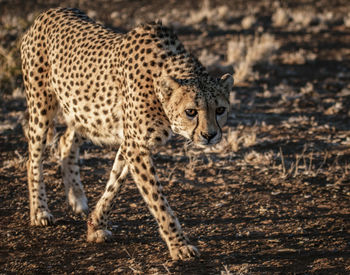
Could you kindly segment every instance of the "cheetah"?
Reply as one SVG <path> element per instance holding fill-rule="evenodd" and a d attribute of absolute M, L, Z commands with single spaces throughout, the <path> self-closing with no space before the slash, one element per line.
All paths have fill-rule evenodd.
<path fill-rule="evenodd" d="M 75 213 L 88 215 L 87 222 L 87 242 L 105 242 L 111 237 L 111 233 L 107 228 L 108 217 L 121 187 L 129 172 L 150 211 L 158 223 L 160 235 L 167 244 L 172 260 L 182 260 L 199 256 L 197 248 L 191 244 L 182 230 L 179 222 L 162 192 L 162 186 L 158 179 L 152 159 L 152 152 L 167 141 L 174 134 L 182 135 L 196 145 L 202 147 L 211 146 L 218 143 L 222 137 L 222 128 L 227 119 L 229 107 L 229 94 L 233 85 L 233 77 L 227 74 L 217 79 L 209 75 L 206 70 L 194 56 L 188 53 L 173 31 L 159 23 L 143 24 L 126 33 L 118 33 L 99 24 L 77 9 L 55 8 L 42 13 L 23 37 L 21 45 L 22 68 L 29 116 L 27 137 L 29 154 L 27 165 L 31 226 L 45 226 L 53 224 L 54 220 L 48 208 L 45 187 L 43 180 L 42 156 L 47 140 L 52 134 L 54 126 L 54 119 L 58 111 L 62 112 L 67 128 L 59 141 L 62 175 L 67 201 Z M 111 172 L 104 191 L 93 211 L 89 214 L 87 199 L 81 182 L 78 163 L 79 147 L 87 139 L 98 145 L 108 145 L 117 151 Z"/>

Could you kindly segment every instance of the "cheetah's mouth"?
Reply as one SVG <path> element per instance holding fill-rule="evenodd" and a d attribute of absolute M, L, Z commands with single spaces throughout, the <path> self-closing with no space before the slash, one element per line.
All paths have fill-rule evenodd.
<path fill-rule="evenodd" d="M 221 142 L 222 138 L 222 134 L 220 130 L 213 138 L 209 138 L 209 139 L 204 137 L 200 135 L 196 138 L 198 139 L 195 143 L 200 146 L 206 148 L 214 146 Z"/>
<path fill-rule="evenodd" d="M 210 140 L 210 141 L 203 139 L 197 140 L 189 139 L 188 141 L 188 145 L 191 145 L 197 148 L 210 150 L 217 145 L 221 143 L 222 139 L 221 134 L 220 137 L 216 138 L 214 139 L 216 140 Z"/>
<path fill-rule="evenodd" d="M 198 135 L 194 134 L 191 136 L 186 132 L 188 131 L 181 131 L 181 129 L 175 126 L 172 126 L 171 129 L 174 134 L 177 134 L 182 136 L 187 139 L 187 144 L 199 148 L 209 148 L 214 146 L 221 142 L 222 138 L 222 136 L 221 132 L 217 134 L 214 138 L 209 140 L 202 137 Z"/>
<path fill-rule="evenodd" d="M 209 141 L 211 142 L 206 141 L 200 142 L 198 143 L 196 143 L 195 142 L 196 146 L 204 148 L 212 147 L 218 144 L 219 142 L 220 144 L 221 138 L 219 141 L 215 142 Z"/>

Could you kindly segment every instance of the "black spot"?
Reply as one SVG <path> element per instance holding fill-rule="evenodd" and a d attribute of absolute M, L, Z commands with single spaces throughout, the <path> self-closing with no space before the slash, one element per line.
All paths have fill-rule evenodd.
<path fill-rule="evenodd" d="M 157 193 L 153 193 L 152 196 L 155 201 L 157 201 L 159 197 Z"/>
<path fill-rule="evenodd" d="M 141 177 L 143 181 L 147 181 L 147 176 L 145 174 L 141 174 Z"/>

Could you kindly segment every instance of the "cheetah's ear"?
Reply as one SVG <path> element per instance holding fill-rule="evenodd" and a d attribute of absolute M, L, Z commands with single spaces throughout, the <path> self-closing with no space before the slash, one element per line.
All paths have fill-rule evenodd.
<path fill-rule="evenodd" d="M 222 76 L 220 80 L 220 83 L 225 90 L 225 94 L 227 94 L 227 95 L 231 92 L 234 82 L 232 75 L 228 74 L 226 74 Z"/>
<path fill-rule="evenodd" d="M 169 90 L 175 90 L 179 88 L 180 86 L 180 85 L 176 80 L 176 79 L 170 76 L 162 76 L 160 80 L 160 84 L 163 89 Z"/>
<path fill-rule="evenodd" d="M 171 96 L 173 91 L 178 89 L 179 87 L 180 89 L 180 84 L 173 78 L 169 76 L 162 76 L 157 82 L 157 94 L 161 102 L 168 101 Z"/>

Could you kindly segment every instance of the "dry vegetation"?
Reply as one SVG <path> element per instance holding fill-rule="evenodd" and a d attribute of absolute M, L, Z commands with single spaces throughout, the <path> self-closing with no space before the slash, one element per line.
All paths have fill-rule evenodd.
<path fill-rule="evenodd" d="M 29 228 L 26 176 L 27 147 L 20 122 L 25 109 L 18 48 L 20 37 L 39 12 L 58 3 L 37 1 L 0 1 L 0 215 L 0 273 L 71 273 L 184 274 L 283 274 L 287 273 L 310 274 L 345 274 L 350 272 L 350 118 L 350 5 L 345 1 L 232 1 L 108 1 L 60 1 L 60 5 L 79 7 L 97 20 L 124 31 L 139 23 L 160 18 L 164 24 L 173 26 L 188 49 L 195 54 L 214 76 L 227 72 L 234 73 L 236 85 L 230 96 L 232 111 L 221 143 L 203 151 L 188 147 L 183 139 L 177 137 L 154 156 L 165 192 L 192 240 L 202 251 L 201 259 L 184 263 L 170 262 L 165 246 L 156 233 L 156 226 L 130 178 L 112 215 L 111 228 L 115 237 L 111 243 L 95 245 L 85 243 L 85 220 L 66 212 L 54 142 L 44 163 L 50 206 L 58 220 L 57 225 L 47 228 Z M 113 150 L 88 144 L 83 146 L 81 155 L 82 175 L 91 207 L 95 204 L 103 189 L 114 157 Z M 58 135 L 62 134 L 63 127 L 59 126 Z"/>

